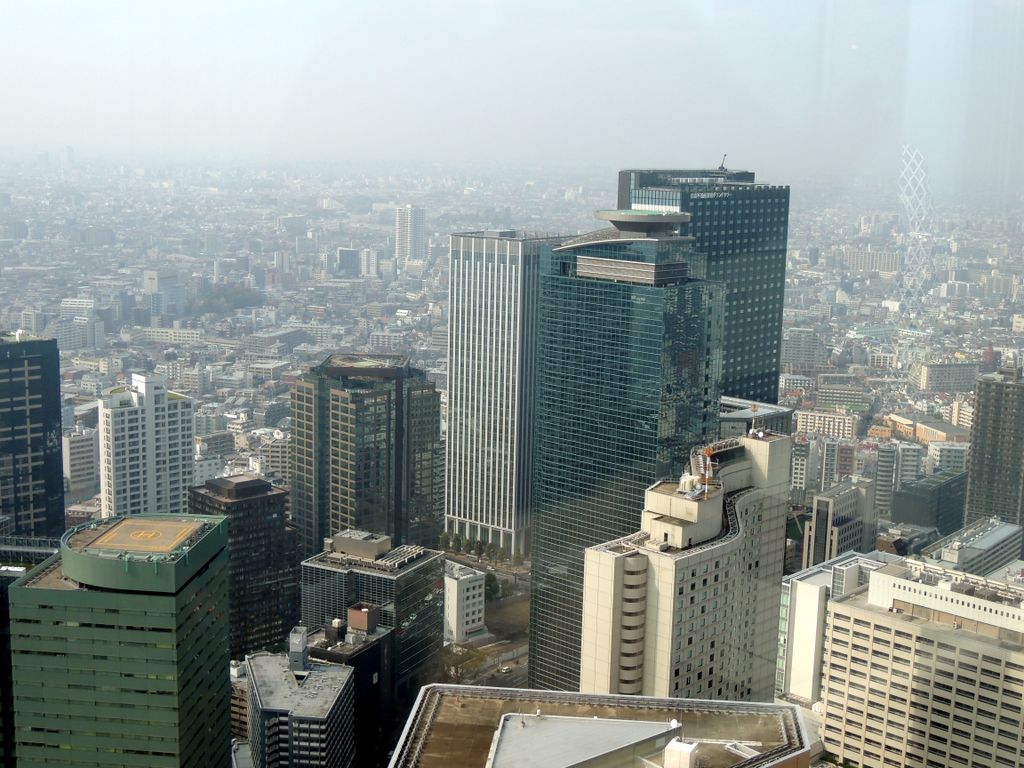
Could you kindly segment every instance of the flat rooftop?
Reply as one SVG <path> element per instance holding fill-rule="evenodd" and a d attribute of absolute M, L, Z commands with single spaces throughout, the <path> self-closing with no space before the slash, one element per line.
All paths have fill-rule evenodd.
<path fill-rule="evenodd" d="M 117 519 L 113 524 L 79 531 L 69 539 L 68 546 L 74 550 L 89 553 L 119 553 L 123 552 L 168 555 L 176 551 L 204 528 L 203 521 L 192 519 L 181 519 L 168 515 L 166 519 L 157 519 L 153 517 Z"/>
<path fill-rule="evenodd" d="M 916 616 L 908 612 L 894 613 L 889 608 L 869 603 L 868 588 L 863 588 L 853 593 L 832 599 L 832 603 L 840 611 L 847 606 L 873 614 L 886 624 L 894 623 L 897 627 L 902 625 L 910 632 L 922 632 L 935 636 L 947 635 L 952 638 L 951 642 L 960 642 L 968 639 L 973 643 L 988 647 L 995 653 L 1005 653 L 1008 649 L 1019 653 L 1024 647 L 1009 640 L 990 637 L 980 632 L 975 632 L 920 616 Z M 993 599 L 994 604 L 1000 602 Z"/>
<path fill-rule="evenodd" d="M 353 674 L 352 668 L 344 665 L 311 663 L 310 668 L 297 673 L 289 669 L 288 655 L 260 652 L 247 657 L 249 678 L 255 686 L 264 708 L 289 712 L 295 716 L 321 719 L 327 715 Z"/>
<path fill-rule="evenodd" d="M 614 696 L 469 686 L 429 685 L 422 689 L 390 764 L 391 768 L 481 768 L 500 765 L 489 760 L 494 743 L 496 756 L 502 752 L 501 740 L 494 737 L 504 723 L 513 722 L 513 731 L 520 728 L 517 716 L 503 721 L 506 715 L 530 716 L 534 725 L 543 725 L 544 718 L 579 718 L 568 723 L 585 751 L 575 756 L 578 761 L 595 757 L 585 734 L 592 733 L 591 742 L 606 738 L 602 728 L 609 721 L 629 721 L 628 730 L 642 736 L 660 730 L 671 731 L 673 719 L 687 741 L 700 742 L 697 753 L 702 768 L 764 768 L 808 753 L 807 739 L 800 724 L 796 707 L 788 705 L 705 701 L 631 696 Z M 547 730 L 525 727 L 510 745 L 514 753 L 521 754 L 531 746 L 530 732 L 535 730 L 542 739 L 534 744 L 534 758 L 541 752 Z M 740 756 L 727 747 L 739 743 L 756 751 L 756 755 Z M 652 765 L 661 765 L 660 755 L 653 755 Z M 635 765 L 631 755 L 623 767 Z M 572 755 L 561 765 L 572 765 Z M 614 766 L 620 763 L 608 762 L 601 765 Z"/>

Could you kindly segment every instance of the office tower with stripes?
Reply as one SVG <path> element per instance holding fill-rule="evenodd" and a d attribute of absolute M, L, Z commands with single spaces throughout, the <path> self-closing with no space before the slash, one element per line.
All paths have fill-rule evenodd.
<path fill-rule="evenodd" d="M 497 545 L 511 555 L 525 553 L 530 513 L 532 478 L 536 312 L 541 248 L 558 244 L 558 239 L 529 236 L 511 229 L 453 234 L 451 241 L 449 290 L 450 311 L 448 353 L 448 411 L 446 477 L 446 529 L 449 534 Z"/>

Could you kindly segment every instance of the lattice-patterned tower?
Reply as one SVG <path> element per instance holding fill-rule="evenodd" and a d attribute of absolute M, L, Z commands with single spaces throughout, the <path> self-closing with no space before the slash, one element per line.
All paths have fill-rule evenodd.
<path fill-rule="evenodd" d="M 901 159 L 900 198 L 908 224 L 909 233 L 907 250 L 904 261 L 901 307 L 904 311 L 914 314 L 920 310 L 925 292 L 925 281 L 930 260 L 927 241 L 930 213 L 930 197 L 927 186 L 927 170 L 922 154 L 914 147 L 904 144 Z"/>

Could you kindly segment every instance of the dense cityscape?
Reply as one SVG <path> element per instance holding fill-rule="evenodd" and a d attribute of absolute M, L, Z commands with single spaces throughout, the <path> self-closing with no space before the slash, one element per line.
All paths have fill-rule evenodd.
<path fill-rule="evenodd" d="M 985 127 L 965 129 L 960 167 L 904 136 L 881 165 L 847 176 L 742 160 L 762 156 L 732 142 L 712 158 L 680 141 L 669 164 L 606 165 L 623 154 L 563 162 L 203 161 L 42 141 L 0 147 L 0 765 L 248 768 L 764 768 L 1024 767 L 1024 212 L 1020 74 L 1013 72 Z M 976 33 L 1007 23 L 992 60 L 1024 50 L 1024 6 L 975 14 Z"/>

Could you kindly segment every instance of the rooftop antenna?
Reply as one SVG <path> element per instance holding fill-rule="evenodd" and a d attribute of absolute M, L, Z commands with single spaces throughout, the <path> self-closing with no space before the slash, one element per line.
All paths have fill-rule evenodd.
<path fill-rule="evenodd" d="M 713 466 L 712 459 L 713 451 L 711 447 L 707 446 L 703 451 L 705 459 L 704 464 L 704 499 L 708 498 L 710 484 L 713 477 Z"/>
<path fill-rule="evenodd" d="M 723 154 L 722 160 L 718 170 L 723 171 L 727 170 L 726 169 L 725 164 L 726 157 L 727 159 L 727 154 Z"/>

